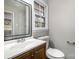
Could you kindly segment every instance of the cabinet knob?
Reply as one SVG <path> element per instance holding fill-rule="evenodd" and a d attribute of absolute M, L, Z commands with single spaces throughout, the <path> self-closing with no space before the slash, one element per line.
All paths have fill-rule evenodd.
<path fill-rule="evenodd" d="M 32 56 L 34 56 L 33 53 Z"/>
<path fill-rule="evenodd" d="M 35 52 L 38 53 L 38 51 Z"/>

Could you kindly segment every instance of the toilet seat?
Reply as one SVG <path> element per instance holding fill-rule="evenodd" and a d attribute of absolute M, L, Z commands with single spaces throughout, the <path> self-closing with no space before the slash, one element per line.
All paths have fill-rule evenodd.
<path fill-rule="evenodd" d="M 64 57 L 64 53 L 61 51 L 57 49 L 49 48 L 46 53 L 47 55 L 51 57 L 59 58 L 62 57 L 60 58 Z"/>

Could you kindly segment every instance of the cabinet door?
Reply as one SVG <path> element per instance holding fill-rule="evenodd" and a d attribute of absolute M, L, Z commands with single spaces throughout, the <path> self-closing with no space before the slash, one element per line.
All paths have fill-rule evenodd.
<path fill-rule="evenodd" d="M 32 53 L 28 52 L 29 53 L 25 53 L 14 58 L 12 59 L 33 59 L 33 57 Z"/>
<path fill-rule="evenodd" d="M 37 51 L 35 51 L 34 59 L 46 59 L 45 50 L 45 48 L 42 48 Z"/>

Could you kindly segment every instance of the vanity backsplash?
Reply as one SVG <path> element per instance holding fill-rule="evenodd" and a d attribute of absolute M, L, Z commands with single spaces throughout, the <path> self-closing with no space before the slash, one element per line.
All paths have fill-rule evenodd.
<path fill-rule="evenodd" d="M 44 36 L 48 36 L 49 34 L 49 33 L 48 29 L 44 29 L 42 30 L 34 30 L 32 31 L 32 35 L 35 39 L 36 38 Z"/>

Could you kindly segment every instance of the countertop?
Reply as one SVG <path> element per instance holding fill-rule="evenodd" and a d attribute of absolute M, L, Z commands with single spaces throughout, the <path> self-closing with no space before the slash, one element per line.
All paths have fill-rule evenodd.
<path fill-rule="evenodd" d="M 22 47 L 20 48 L 19 48 L 16 46 L 19 45 L 19 44 L 18 42 L 17 45 L 15 45 L 16 43 L 6 44 L 4 47 L 4 59 L 12 58 L 17 56 L 32 49 L 36 47 L 45 43 L 47 42 L 40 40 L 36 39 L 32 38 L 34 39 L 29 39 L 24 42 L 20 43 Z M 31 43 L 27 45 L 25 42 L 28 42 L 31 41 Z M 23 45 L 22 46 L 22 44 L 23 44 Z M 24 47 L 24 45 L 25 45 L 25 46 Z"/>

